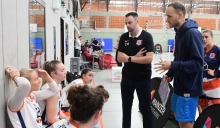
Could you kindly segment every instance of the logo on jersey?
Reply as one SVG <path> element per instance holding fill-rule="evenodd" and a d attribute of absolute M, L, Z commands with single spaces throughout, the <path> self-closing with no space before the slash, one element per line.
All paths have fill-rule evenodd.
<path fill-rule="evenodd" d="M 204 71 L 207 71 L 208 69 L 208 65 L 205 61 L 204 63 Z"/>
<path fill-rule="evenodd" d="M 137 40 L 136 44 L 139 46 L 142 44 L 142 40 Z"/>
<path fill-rule="evenodd" d="M 125 46 L 129 46 L 129 40 L 125 40 Z"/>
<path fill-rule="evenodd" d="M 39 128 L 43 128 L 42 124 L 41 111 L 39 106 L 35 104 L 33 104 L 34 107 L 36 111 L 37 115 L 36 123 L 37 122 L 39 126 Z"/>
<path fill-rule="evenodd" d="M 67 128 L 63 123 L 62 125 L 58 125 L 58 128 Z"/>
<path fill-rule="evenodd" d="M 215 53 L 210 53 L 210 57 L 209 55 L 210 59 L 216 58 L 215 57 L 216 54 Z"/>

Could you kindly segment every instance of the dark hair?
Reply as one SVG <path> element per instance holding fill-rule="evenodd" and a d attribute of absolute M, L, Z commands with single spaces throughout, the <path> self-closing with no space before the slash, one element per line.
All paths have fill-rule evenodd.
<path fill-rule="evenodd" d="M 213 38 L 213 32 L 211 30 L 207 29 L 202 32 L 203 33 L 209 33 L 211 37 L 212 36 Z"/>
<path fill-rule="evenodd" d="M 84 77 L 82 76 L 85 75 L 90 71 L 92 71 L 92 69 L 87 68 L 82 70 L 80 78 Z"/>
<path fill-rule="evenodd" d="M 43 68 L 51 77 L 51 72 L 56 71 L 56 65 L 63 62 L 57 60 L 53 60 L 51 61 L 47 61 L 43 64 Z M 43 86 L 46 82 L 47 81 L 43 81 L 43 85 L 42 83 Z"/>
<path fill-rule="evenodd" d="M 126 14 L 125 17 L 133 16 L 134 18 L 138 19 L 138 14 L 135 12 L 130 12 Z"/>
<path fill-rule="evenodd" d="M 177 13 L 182 12 L 185 17 L 186 11 L 186 10 L 184 6 L 182 6 L 184 5 L 178 2 L 175 2 L 168 5 L 169 8 L 170 6 L 174 8 L 174 9 Z"/>
<path fill-rule="evenodd" d="M 105 99 L 108 99 L 109 98 L 109 94 L 107 90 L 105 89 L 103 85 L 98 85 L 95 89 L 102 93 Z"/>
<path fill-rule="evenodd" d="M 98 91 L 93 88 L 91 88 L 87 85 L 83 86 L 72 86 L 67 92 L 67 99 L 69 103 L 71 106 L 70 111 L 71 119 L 78 121 L 81 123 L 87 123 L 96 112 L 103 109 L 102 108 L 104 103 L 104 99 L 102 94 Z"/>
<path fill-rule="evenodd" d="M 80 39 L 82 36 L 79 36 Z"/>

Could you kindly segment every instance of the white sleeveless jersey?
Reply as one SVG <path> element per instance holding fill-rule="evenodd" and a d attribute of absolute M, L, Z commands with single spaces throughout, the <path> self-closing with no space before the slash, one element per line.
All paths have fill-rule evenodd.
<path fill-rule="evenodd" d="M 68 101 L 67 98 L 66 92 L 65 91 L 62 95 L 61 103 L 63 108 L 68 108 L 70 106 Z M 84 83 L 81 78 L 77 79 L 76 79 L 73 81 L 68 85 L 66 86 L 76 86 L 74 85 L 82 84 L 83 86 Z M 67 89 L 66 91 L 68 91 Z"/>
<path fill-rule="evenodd" d="M 64 119 L 61 120 L 56 122 L 52 125 L 48 128 L 78 128 L 76 124 L 73 123 L 68 120 Z"/>
<path fill-rule="evenodd" d="M 31 92 L 31 96 L 24 99 L 23 102 L 22 106 L 18 111 L 14 111 L 10 110 L 9 106 L 7 106 L 7 111 L 12 124 L 14 128 L 43 128 L 42 124 L 41 113 L 40 108 L 37 102 L 36 103 L 36 98 L 34 94 L 32 93 Z"/>
<path fill-rule="evenodd" d="M 41 111 L 41 112 L 43 124 L 45 124 L 46 120 L 46 112 L 47 114 L 46 109 L 46 100 L 42 100 L 38 102 L 40 103 L 39 104 Z M 56 106 L 56 117 L 59 118 L 60 118 L 61 103 L 61 97 L 62 95 L 60 90 L 58 97 L 58 100 Z M 49 85 L 47 83 L 45 84 L 41 87 L 41 90 L 44 90 L 49 89 Z"/>

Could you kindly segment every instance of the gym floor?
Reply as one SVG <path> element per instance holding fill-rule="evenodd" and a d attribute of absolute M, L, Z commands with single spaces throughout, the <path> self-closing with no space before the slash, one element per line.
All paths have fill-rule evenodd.
<path fill-rule="evenodd" d="M 104 128 L 121 128 L 122 126 L 122 107 L 121 96 L 120 83 L 113 83 L 111 80 L 111 69 L 107 69 L 105 70 L 101 70 L 97 72 L 94 73 L 95 84 L 98 85 L 103 85 L 108 91 L 110 95 L 109 101 L 105 103 L 103 110 L 102 118 L 102 122 L 104 126 Z M 142 128 L 142 116 L 138 108 L 138 100 L 136 92 L 135 91 L 134 96 L 132 111 L 132 117 L 131 128 Z M 162 60 L 173 60 L 173 53 L 164 53 L 162 54 L 155 54 L 154 57 L 152 65 L 152 78 L 155 77 L 161 77 L 166 73 L 161 74 L 157 73 L 153 68 L 155 63 L 160 61 L 160 56 Z M 176 128 L 176 124 L 170 121 L 163 127 L 166 128 Z M 109 53 L 111 54 L 115 57 L 115 53 Z M 102 127 L 99 122 L 100 128 L 102 128 Z"/>

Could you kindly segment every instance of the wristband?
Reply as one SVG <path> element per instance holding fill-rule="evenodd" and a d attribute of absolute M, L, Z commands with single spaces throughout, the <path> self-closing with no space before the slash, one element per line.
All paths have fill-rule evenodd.
<path fill-rule="evenodd" d="M 14 78 L 17 76 L 18 78 L 18 75 L 16 75 L 12 77 L 12 80 L 17 84 Z"/>

